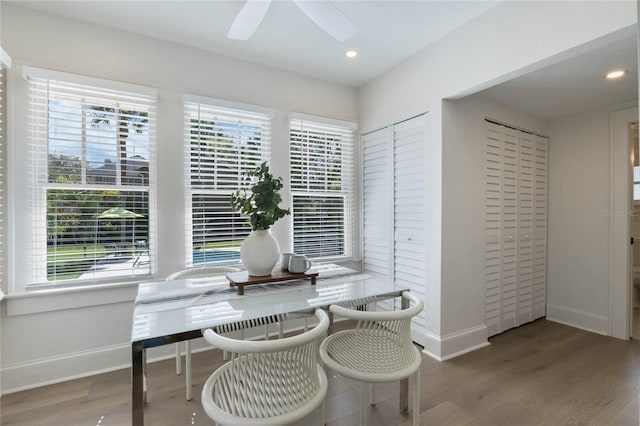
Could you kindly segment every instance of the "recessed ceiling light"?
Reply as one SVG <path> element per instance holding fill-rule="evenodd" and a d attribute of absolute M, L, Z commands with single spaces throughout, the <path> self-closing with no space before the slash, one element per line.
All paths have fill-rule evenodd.
<path fill-rule="evenodd" d="M 357 56 L 358 54 L 359 53 L 355 50 L 349 50 L 344 54 L 349 58 L 353 58 Z"/>
<path fill-rule="evenodd" d="M 615 79 L 623 77 L 627 72 L 626 70 L 614 70 L 608 73 L 607 72 L 606 78 L 609 79 Z"/>

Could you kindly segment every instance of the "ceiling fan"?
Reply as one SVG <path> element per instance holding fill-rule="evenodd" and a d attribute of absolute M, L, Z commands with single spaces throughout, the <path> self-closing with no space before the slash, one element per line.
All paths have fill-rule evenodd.
<path fill-rule="evenodd" d="M 312 1 L 304 0 L 292 0 L 302 11 L 306 15 L 324 31 L 339 41 L 344 41 L 348 39 L 356 33 L 356 29 L 353 23 L 334 5 L 328 0 L 316 0 Z M 256 30 L 262 21 L 270 5 L 271 0 L 247 0 L 232 24 L 227 36 L 229 39 L 242 40 L 248 40 Z"/>

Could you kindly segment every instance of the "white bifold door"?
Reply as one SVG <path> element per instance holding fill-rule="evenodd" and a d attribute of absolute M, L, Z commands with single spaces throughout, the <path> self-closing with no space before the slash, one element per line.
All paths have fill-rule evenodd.
<path fill-rule="evenodd" d="M 486 126 L 486 200 L 485 245 L 486 323 L 490 336 L 545 316 L 546 310 L 547 197 L 548 138 L 487 121 Z"/>
<path fill-rule="evenodd" d="M 362 136 L 363 180 L 363 271 L 374 273 L 382 277 L 408 287 L 419 297 L 424 298 L 426 286 L 426 213 L 425 190 L 426 116 L 424 114 Z M 413 339 L 419 344 L 424 345 L 426 318 L 424 312 L 413 319 L 412 329 Z"/>

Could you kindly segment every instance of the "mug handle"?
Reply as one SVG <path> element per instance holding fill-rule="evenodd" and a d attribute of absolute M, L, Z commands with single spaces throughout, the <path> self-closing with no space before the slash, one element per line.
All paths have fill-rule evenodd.
<path fill-rule="evenodd" d="M 312 265 L 311 261 L 310 261 L 307 259 L 305 259 L 305 272 L 310 269 Z"/>

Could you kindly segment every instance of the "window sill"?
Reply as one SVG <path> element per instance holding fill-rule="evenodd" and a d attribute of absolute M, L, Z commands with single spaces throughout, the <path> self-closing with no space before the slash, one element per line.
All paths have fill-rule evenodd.
<path fill-rule="evenodd" d="M 128 302 L 133 302 L 137 293 L 138 282 L 115 283 L 97 286 L 92 286 L 50 290 L 44 290 L 24 293 L 4 295 L 8 316 L 33 314 L 103 305 Z"/>

